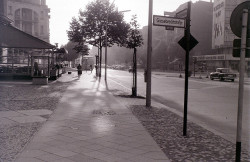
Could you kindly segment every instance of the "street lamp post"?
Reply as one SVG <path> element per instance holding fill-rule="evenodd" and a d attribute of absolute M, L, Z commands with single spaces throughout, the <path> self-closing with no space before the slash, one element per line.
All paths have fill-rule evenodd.
<path fill-rule="evenodd" d="M 107 36 L 108 24 L 108 20 L 109 10 L 111 6 L 112 6 L 115 1 L 116 0 L 113 0 L 112 4 L 108 7 L 107 12 L 106 18 L 105 29 L 106 30 L 105 33 L 105 81 L 107 81 Z"/>
<path fill-rule="evenodd" d="M 107 81 L 107 44 L 108 40 L 107 36 L 108 28 L 108 21 L 109 11 L 110 7 L 114 4 L 115 0 L 113 0 L 113 1 L 109 7 L 108 6 L 106 18 L 105 29 L 105 81 Z M 121 13 L 122 12 L 128 12 L 131 10 L 126 10 L 122 11 L 118 11 Z"/>
<path fill-rule="evenodd" d="M 153 0 L 149 0 L 149 7 L 148 24 L 148 39 L 147 56 L 147 68 L 146 75 L 147 73 L 146 80 L 147 78 L 146 93 L 146 105 L 147 107 L 151 107 L 151 63 L 152 47 L 152 20 L 153 4 Z"/>
<path fill-rule="evenodd" d="M 96 66 L 95 64 L 96 72 L 96 77 L 98 77 L 98 65 L 99 59 L 99 55 L 95 55 L 96 59 Z"/>

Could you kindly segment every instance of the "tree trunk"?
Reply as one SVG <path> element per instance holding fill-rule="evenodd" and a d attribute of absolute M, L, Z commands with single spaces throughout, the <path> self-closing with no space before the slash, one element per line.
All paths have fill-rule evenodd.
<path fill-rule="evenodd" d="M 137 95 L 137 63 L 136 52 L 136 48 L 134 48 L 133 59 L 133 81 L 132 92 L 132 96 L 136 97 Z"/>
<path fill-rule="evenodd" d="M 102 66 L 101 68 L 102 62 L 102 49 L 101 38 L 100 40 L 100 55 L 99 60 L 100 58 L 99 65 L 99 69 L 100 67 L 99 72 L 99 76 L 101 79 L 101 70 Z"/>
<path fill-rule="evenodd" d="M 102 63 L 102 47 L 100 47 L 100 65 L 99 76 L 101 79 L 101 75 Z"/>
<path fill-rule="evenodd" d="M 134 48 L 135 62 L 134 67 L 135 65 L 135 96 L 137 96 L 137 59 L 136 52 L 137 52 L 136 48 Z"/>

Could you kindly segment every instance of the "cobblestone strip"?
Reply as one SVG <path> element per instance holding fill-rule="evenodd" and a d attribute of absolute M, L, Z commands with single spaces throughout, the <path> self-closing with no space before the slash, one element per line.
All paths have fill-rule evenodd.
<path fill-rule="evenodd" d="M 203 162 L 220 162 L 224 161 L 226 162 L 235 161 L 235 144 L 232 143 L 222 138 L 194 123 L 189 122 L 188 129 L 188 136 L 183 138 L 182 133 L 182 118 L 179 116 L 158 105 L 153 107 L 149 109 L 144 106 L 146 102 L 142 97 L 138 98 L 130 98 L 131 91 L 125 87 L 121 86 L 115 82 L 109 80 L 108 85 L 109 89 L 117 98 L 121 102 L 126 105 L 139 120 L 148 131 L 163 151 L 167 156 L 171 160 L 175 162 L 181 161 L 190 162 L 198 161 Z M 242 153 L 242 162 L 250 162 L 250 154 L 243 150 Z"/>
<path fill-rule="evenodd" d="M 14 161 L 19 152 L 21 152 L 26 145 L 34 135 L 40 128 L 44 122 L 40 122 L 20 123 L 15 121 L 10 118 L 1 117 L 5 112 L 5 114 L 9 112 L 14 113 L 26 111 L 30 111 L 32 112 L 37 110 L 42 111 L 48 110 L 53 112 L 56 108 L 58 102 L 66 88 L 67 88 L 74 79 L 73 75 L 69 76 L 65 75 L 66 76 L 60 78 L 56 81 L 52 81 L 47 85 L 39 85 L 25 84 L 12 81 L 8 82 L 0 82 L 0 162 L 9 162 Z M 43 118 L 48 119 L 50 115 L 39 115 Z"/>

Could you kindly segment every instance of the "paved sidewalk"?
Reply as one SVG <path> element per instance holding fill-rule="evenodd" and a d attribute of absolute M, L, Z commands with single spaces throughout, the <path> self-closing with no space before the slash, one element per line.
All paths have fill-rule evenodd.
<path fill-rule="evenodd" d="M 165 162 L 170 161 L 138 120 L 136 117 L 134 117 L 130 110 L 120 103 L 111 93 L 107 91 L 105 86 L 103 85 L 90 74 L 84 73 L 79 80 L 72 83 L 64 94 L 55 111 L 48 120 L 37 133 L 31 141 L 19 155 L 16 160 L 18 162 L 39 162 L 43 161 L 50 162 L 84 162 L 88 161 L 95 162 L 153 162 Z"/>

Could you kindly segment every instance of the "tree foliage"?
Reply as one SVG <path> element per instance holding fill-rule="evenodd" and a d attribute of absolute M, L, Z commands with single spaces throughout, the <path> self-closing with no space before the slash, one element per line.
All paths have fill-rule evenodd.
<path fill-rule="evenodd" d="M 84 11 L 80 10 L 78 19 L 73 18 L 70 24 L 70 28 L 67 32 L 68 34 L 69 40 L 73 42 L 77 42 L 77 46 L 76 49 L 82 50 L 80 47 L 85 43 L 87 43 L 97 47 L 102 48 L 105 44 L 105 33 L 107 27 L 107 46 L 111 47 L 112 45 L 116 44 L 120 46 L 125 45 L 128 31 L 130 26 L 123 19 L 123 14 L 118 12 L 113 4 L 111 6 L 109 0 L 95 0 L 89 3 Z"/>
<path fill-rule="evenodd" d="M 127 37 L 127 41 L 126 46 L 128 48 L 132 48 L 130 49 L 134 48 L 139 47 L 142 45 L 143 45 L 143 38 L 139 30 L 139 25 L 137 21 L 137 16 L 135 15 L 133 15 L 130 23 L 131 27 L 129 30 Z"/>
<path fill-rule="evenodd" d="M 79 44 L 69 41 L 71 42 L 69 42 L 64 46 L 62 47 L 65 48 L 68 52 L 69 53 L 65 55 L 65 60 L 68 61 L 72 61 L 76 59 L 80 56 L 80 53 L 75 50 L 78 45 Z M 83 45 L 81 53 L 84 55 L 88 55 L 89 49 L 87 45 Z"/>

